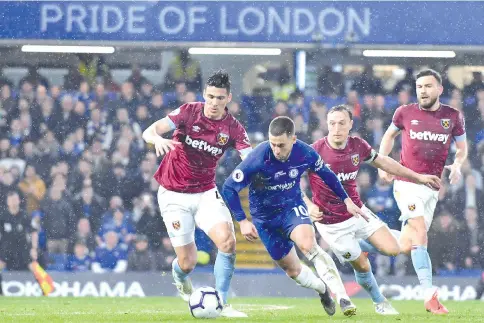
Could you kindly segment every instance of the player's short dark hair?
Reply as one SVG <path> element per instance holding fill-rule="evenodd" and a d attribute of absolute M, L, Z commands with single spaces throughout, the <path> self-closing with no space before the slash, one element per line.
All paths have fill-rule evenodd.
<path fill-rule="evenodd" d="M 436 71 L 432 69 L 425 69 L 421 71 L 416 75 L 416 80 L 420 78 L 421 77 L 428 76 L 432 76 L 437 80 L 439 84 L 442 84 L 442 78 L 440 74 Z"/>
<path fill-rule="evenodd" d="M 223 88 L 227 90 L 227 93 L 230 93 L 231 85 L 229 74 L 225 71 L 223 70 L 218 70 L 209 77 L 206 83 L 206 86 L 212 86 L 218 88 Z"/>
<path fill-rule="evenodd" d="M 351 110 L 347 105 L 341 104 L 342 105 L 337 105 L 332 107 L 328 112 L 328 114 L 330 114 L 334 112 L 346 112 L 351 120 L 353 120 L 353 115 Z"/>
<path fill-rule="evenodd" d="M 273 136 L 280 136 L 284 134 L 286 134 L 289 138 L 289 136 L 293 136 L 295 133 L 295 127 L 294 123 L 292 119 L 286 116 L 279 116 L 272 120 L 269 126 L 269 134 Z"/>

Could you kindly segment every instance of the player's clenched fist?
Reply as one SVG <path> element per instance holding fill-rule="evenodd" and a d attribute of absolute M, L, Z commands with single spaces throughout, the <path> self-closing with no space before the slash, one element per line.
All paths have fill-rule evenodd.
<path fill-rule="evenodd" d="M 380 169 L 378 169 L 378 173 L 380 178 L 385 181 L 385 182 L 390 183 L 394 180 L 394 176 Z"/>
<path fill-rule="evenodd" d="M 180 145 L 181 143 L 177 141 L 166 139 L 161 137 L 158 137 L 154 140 L 154 144 L 156 152 L 157 157 L 162 156 L 167 153 L 171 150 L 174 150 L 176 145 Z"/>
<path fill-rule="evenodd" d="M 258 239 L 258 234 L 256 229 L 252 222 L 250 222 L 250 221 L 246 219 L 239 222 L 241 233 L 248 241 L 253 241 Z"/>

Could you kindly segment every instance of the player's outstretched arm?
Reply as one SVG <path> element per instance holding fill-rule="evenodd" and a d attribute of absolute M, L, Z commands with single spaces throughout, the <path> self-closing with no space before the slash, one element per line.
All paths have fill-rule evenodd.
<path fill-rule="evenodd" d="M 239 193 L 242 189 L 248 186 L 252 177 L 259 169 L 260 151 L 262 150 L 257 148 L 252 152 L 243 160 L 226 180 L 224 183 L 221 193 L 222 196 L 229 209 L 235 218 L 239 223 L 241 232 L 248 241 L 256 240 L 258 237 L 257 231 L 253 223 L 248 220 L 241 204 Z"/>
<path fill-rule="evenodd" d="M 382 139 L 380 144 L 379 155 L 384 156 L 388 156 L 392 150 L 394 145 L 395 138 L 399 135 L 400 131 L 400 129 L 398 128 L 392 123 L 387 130 L 384 135 Z M 390 182 L 393 180 L 393 176 L 392 176 L 383 170 L 384 169 L 379 168 L 378 171 L 380 177 L 384 180 L 388 182 Z"/>
<path fill-rule="evenodd" d="M 464 134 L 463 140 L 458 140 L 455 142 L 456 146 L 456 152 L 454 161 L 452 165 L 445 166 L 445 169 L 449 170 L 450 172 L 449 178 L 452 185 L 456 183 L 460 180 L 461 174 L 461 169 L 463 162 L 467 159 L 468 153 L 467 141 Z"/>
<path fill-rule="evenodd" d="M 166 117 L 155 122 L 144 131 L 142 135 L 143 140 L 148 143 L 155 145 L 156 156 L 161 156 L 167 153 L 171 150 L 174 150 L 176 145 L 180 145 L 181 143 L 176 141 L 163 138 L 162 135 L 171 131 L 175 129 L 175 126 L 171 120 L 167 117 Z"/>
<path fill-rule="evenodd" d="M 441 181 L 439 177 L 432 175 L 426 175 L 417 173 L 412 170 L 408 168 L 403 166 L 393 159 L 387 156 L 379 155 L 370 163 L 379 169 L 384 171 L 389 174 L 401 177 L 405 177 L 413 182 L 421 184 L 428 185 L 436 189 L 439 189 L 441 185 Z"/>
<path fill-rule="evenodd" d="M 233 178 L 237 179 L 240 173 L 236 173 L 237 171 L 241 171 L 236 169 L 231 177 L 228 178 L 225 182 L 222 189 L 221 194 L 227 205 L 229 209 L 239 223 L 241 234 L 249 241 L 255 241 L 258 237 L 257 231 L 253 223 L 248 220 L 242 206 L 240 201 L 239 192 L 244 186 L 234 185 Z"/>

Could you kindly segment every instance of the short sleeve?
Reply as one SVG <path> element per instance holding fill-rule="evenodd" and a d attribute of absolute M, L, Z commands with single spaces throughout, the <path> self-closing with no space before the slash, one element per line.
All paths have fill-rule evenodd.
<path fill-rule="evenodd" d="M 240 155 L 244 158 L 251 150 L 252 152 L 252 147 L 247 133 L 243 126 L 238 122 L 237 121 L 235 130 L 233 134 L 234 136 L 234 148 L 239 151 Z"/>
<path fill-rule="evenodd" d="M 456 123 L 452 130 L 452 133 L 453 137 L 457 139 L 462 136 L 465 135 L 466 131 L 465 130 L 465 120 L 463 115 L 459 110 L 458 113 Z"/>
<path fill-rule="evenodd" d="M 403 106 L 402 106 L 398 108 L 397 108 L 393 116 L 392 121 L 392 125 L 399 129 L 399 130 L 403 130 L 404 126 L 403 119 Z"/>
<path fill-rule="evenodd" d="M 250 183 L 253 175 L 259 172 L 262 158 L 263 150 L 261 147 L 257 147 L 250 155 L 241 162 L 227 179 L 226 178 L 225 185 L 233 188 L 237 191 L 240 191 Z"/>
<path fill-rule="evenodd" d="M 361 138 L 358 138 L 359 143 L 358 146 L 358 150 L 361 160 L 365 161 L 366 162 L 371 162 L 375 159 L 377 154 L 376 152 L 370 145 L 367 141 Z"/>
<path fill-rule="evenodd" d="M 193 105 L 188 103 L 184 104 L 167 115 L 167 116 L 173 123 L 176 128 L 177 128 L 182 125 L 184 125 L 185 121 L 187 120 L 189 115 L 193 114 Z"/>

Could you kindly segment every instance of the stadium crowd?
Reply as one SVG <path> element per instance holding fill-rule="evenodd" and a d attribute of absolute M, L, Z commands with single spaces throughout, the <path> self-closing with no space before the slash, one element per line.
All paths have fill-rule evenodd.
<path fill-rule="evenodd" d="M 144 143 L 140 135 L 151 123 L 165 116 L 183 103 L 197 101 L 200 97 L 201 77 L 199 65 L 190 66 L 190 78 L 176 68 L 176 61 L 167 78 L 168 86 L 158 88 L 143 76 L 137 67 L 126 81 L 118 86 L 111 78 L 101 82 L 96 78 L 68 75 L 64 87 L 50 86 L 48 80 L 33 69 L 17 85 L 2 76 L 0 83 L 0 212 L 3 236 L 17 228 L 4 225 L 14 216 L 25 217 L 32 230 L 39 232 L 39 249 L 35 251 L 40 263 L 48 269 L 101 272 L 112 271 L 170 270 L 174 254 L 156 203 L 158 184 L 152 177 L 160 163 L 153 150 Z M 321 73 L 318 86 L 321 97 L 308 97 L 296 91 L 285 99 L 246 97 L 231 103 L 227 109 L 248 128 L 253 145 L 265 139 L 269 121 L 274 117 L 284 115 L 294 118 L 298 139 L 311 143 L 326 134 L 326 111 L 335 103 L 345 103 L 350 106 L 355 117 L 354 135 L 363 136 L 376 150 L 397 106 L 413 101 L 414 83 L 411 74 L 399 82 L 390 93 L 385 93 L 379 79 L 368 68 L 345 90 L 344 80 L 333 73 Z M 484 138 L 484 82 L 480 73 L 475 73 L 473 81 L 461 90 L 444 78 L 444 101 L 465 114 L 470 159 L 463 167 L 463 180 L 451 187 L 445 176 L 429 240 L 433 266 L 436 272 L 454 272 L 484 268 L 484 230 L 480 228 L 479 217 L 483 210 Z M 379 180 L 375 169 L 368 167 L 358 174 L 359 191 L 367 205 L 392 228 L 399 229 L 399 211 L 392 194 L 392 186 Z M 412 266 L 407 266 L 408 259 L 403 255 L 393 258 L 376 256 L 373 260 L 377 275 L 401 275 L 414 273 Z M 217 173 L 217 181 L 220 185 L 240 161 L 236 152 L 227 152 L 221 161 Z M 30 241 L 15 246 L 2 244 L 0 239 L 0 261 L 5 248 L 18 248 L 18 257 L 32 257 Z M 212 253 L 212 245 L 198 232 L 197 243 L 200 249 Z M 21 198 L 7 200 L 16 191 Z M 8 269 L 23 269 L 8 263 Z M 307 190 L 307 180 L 301 185 Z M 398 160 L 398 152 L 393 157 Z"/>

